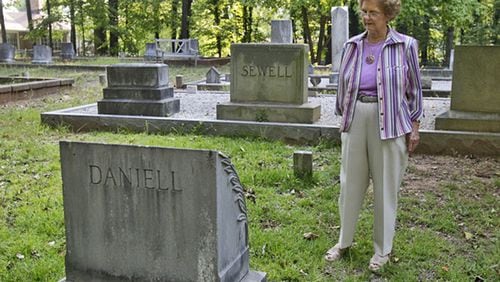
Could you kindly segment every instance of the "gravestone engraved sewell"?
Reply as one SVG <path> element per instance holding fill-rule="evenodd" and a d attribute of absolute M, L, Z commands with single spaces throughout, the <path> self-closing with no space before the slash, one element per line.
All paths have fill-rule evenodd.
<path fill-rule="evenodd" d="M 308 102 L 307 80 L 308 76 L 308 61 L 307 57 L 308 49 L 307 45 L 301 44 L 280 44 L 276 43 L 262 44 L 249 44 L 231 44 L 231 71 L 230 102 L 217 104 L 217 119 L 298 123 L 312 123 L 318 120 L 320 116 L 320 104 Z"/>
<path fill-rule="evenodd" d="M 227 157 L 217 151 L 72 142 L 61 141 L 60 146 L 66 238 L 66 281 L 266 281 L 265 273 L 249 270 L 249 250 L 247 212 L 244 192 L 235 168 Z"/>
<path fill-rule="evenodd" d="M 103 100 L 97 101 L 98 112 L 100 114 L 136 115 L 151 116 L 169 116 L 180 111 L 180 99 L 173 98 L 174 94 L 173 87 L 169 87 L 168 72 L 168 66 L 164 64 L 156 64 L 134 63 L 132 64 L 117 64 L 106 67 L 108 87 L 103 89 Z"/>

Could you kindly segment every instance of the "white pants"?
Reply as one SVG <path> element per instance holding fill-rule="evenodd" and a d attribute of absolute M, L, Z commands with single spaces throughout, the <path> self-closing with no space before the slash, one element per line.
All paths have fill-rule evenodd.
<path fill-rule="evenodd" d="M 381 140 L 378 126 L 378 103 L 364 103 L 357 101 L 354 118 L 348 132 L 342 133 L 342 162 L 340 176 L 341 190 L 339 200 L 339 206 L 341 226 L 339 242 L 341 248 L 349 247 L 352 243 L 359 214 L 369 182 L 369 176 L 371 175 L 373 184 L 374 196 L 374 245 L 375 253 L 382 256 L 389 254 L 392 249 L 396 218 L 396 213 L 399 189 L 408 160 L 405 136 L 387 140 Z"/>

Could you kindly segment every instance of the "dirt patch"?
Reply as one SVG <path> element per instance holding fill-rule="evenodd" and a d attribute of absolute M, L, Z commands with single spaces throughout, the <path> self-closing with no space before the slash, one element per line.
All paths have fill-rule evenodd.
<path fill-rule="evenodd" d="M 437 188 L 442 183 L 446 183 L 450 182 L 466 184 L 478 181 L 484 183 L 491 183 L 493 178 L 500 178 L 500 157 L 484 157 L 454 156 L 416 155 L 410 158 L 407 172 L 404 179 L 404 191 L 411 193 L 426 191 L 433 188 Z M 498 186 L 495 192 L 498 195 Z"/>

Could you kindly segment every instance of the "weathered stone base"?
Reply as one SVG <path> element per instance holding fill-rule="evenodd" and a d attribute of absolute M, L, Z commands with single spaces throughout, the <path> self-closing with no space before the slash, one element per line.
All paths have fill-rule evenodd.
<path fill-rule="evenodd" d="M 139 100 L 117 99 L 110 99 L 102 100 L 97 102 L 98 112 L 100 114 L 131 115 L 150 116 L 158 116 L 163 117 L 172 115 L 180 111 L 180 99 L 170 98 L 159 100 Z"/>
<path fill-rule="evenodd" d="M 197 86 L 197 90 L 204 91 L 229 91 L 230 85 L 228 82 L 223 82 L 225 83 L 200 83 L 195 86 Z"/>
<path fill-rule="evenodd" d="M 470 112 L 458 111 L 454 110 L 450 110 L 438 116 L 435 121 L 435 126 L 436 130 L 446 130 L 463 131 L 486 132 L 491 132 L 500 133 L 500 114 L 490 113 Z"/>
<path fill-rule="evenodd" d="M 173 87 L 169 87 L 153 88 L 150 89 L 146 88 L 116 88 L 118 87 L 112 88 L 103 88 L 103 95 L 104 99 L 121 99 L 144 100 L 160 100 L 168 98 L 172 98 L 174 96 L 174 92 Z"/>
<path fill-rule="evenodd" d="M 250 270 L 240 281 L 241 282 L 267 282 L 267 275 L 265 272 L 255 271 Z M 73 282 L 70 280 L 66 279 L 66 277 L 58 281 L 59 282 Z M 123 281 L 123 279 L 122 278 L 118 278 L 115 280 L 103 280 L 107 282 L 112 281 Z M 100 280 L 91 280 L 95 282 Z"/>
<path fill-rule="evenodd" d="M 222 120 L 237 120 L 250 121 L 273 122 L 296 123 L 306 123 L 311 124 L 320 119 L 321 109 L 320 104 L 308 103 L 302 105 L 264 104 L 252 104 L 234 103 L 230 102 L 217 105 L 217 119 Z"/>

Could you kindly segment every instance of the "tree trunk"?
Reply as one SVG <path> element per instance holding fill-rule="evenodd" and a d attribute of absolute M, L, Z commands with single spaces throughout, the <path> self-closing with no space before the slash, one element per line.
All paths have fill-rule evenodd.
<path fill-rule="evenodd" d="M 86 56 L 86 52 L 85 33 L 84 14 L 83 4 L 83 0 L 78 0 L 78 4 L 80 11 L 80 24 L 82 40 L 81 44 L 81 48 L 82 52 L 78 55 Z"/>
<path fill-rule="evenodd" d="M 52 26 L 51 13 L 51 9 L 50 0 L 47 0 L 46 3 L 47 15 L 49 19 L 48 27 L 49 45 L 50 48 L 53 49 L 52 30 Z"/>
<path fill-rule="evenodd" d="M 181 31 L 180 38 L 183 39 L 188 39 L 189 37 L 189 22 L 191 14 L 191 5 L 193 0 L 182 0 L 182 12 L 181 27 Z"/>
<path fill-rule="evenodd" d="M 109 20 L 110 35 L 109 40 L 109 47 L 110 55 L 113 56 L 117 56 L 119 51 L 118 41 L 119 37 L 118 30 L 118 16 L 119 0 L 109 0 L 108 4 L 109 8 L 108 14 Z"/>
<path fill-rule="evenodd" d="M 321 14 L 320 21 L 320 26 L 318 43 L 317 50 L 316 63 L 321 64 L 321 59 L 324 46 L 325 34 L 325 29 L 328 18 L 328 16 L 322 15 Z"/>
<path fill-rule="evenodd" d="M 308 18 L 307 8 L 304 6 L 301 7 L 302 15 L 303 33 L 305 44 L 306 42 L 309 46 L 310 58 L 312 64 L 315 61 L 314 50 L 314 44 L 313 44 L 310 32 Z"/>
<path fill-rule="evenodd" d="M 154 22 L 154 27 L 155 39 L 159 39 L 160 37 L 161 26 L 160 15 L 160 0 L 153 0 L 153 4 Z"/>
<path fill-rule="evenodd" d="M 170 22 L 171 30 L 171 39 L 177 39 L 177 34 L 178 24 L 177 19 L 178 7 L 179 1 L 177 0 L 172 0 L 172 9 Z"/>
<path fill-rule="evenodd" d="M 427 51 L 429 43 L 430 33 L 429 28 L 430 30 L 430 21 L 429 16 L 424 16 L 424 20 L 423 23 L 422 28 L 424 32 L 423 38 L 420 40 L 421 60 L 422 65 L 427 65 L 428 63 L 428 53 Z"/>
<path fill-rule="evenodd" d="M 253 14 L 253 7 L 244 5 L 243 8 L 243 26 L 244 32 L 242 40 L 242 42 L 247 43 L 248 43 L 252 41 L 252 34 Z"/>
<path fill-rule="evenodd" d="M 445 51 L 444 65 L 447 66 L 451 65 L 450 64 L 451 54 L 451 50 L 453 49 L 454 37 L 454 27 L 448 27 L 446 32 Z"/>
<path fill-rule="evenodd" d="M 76 43 L 77 45 L 76 38 L 76 33 L 75 14 L 75 1 L 77 0 L 71 0 L 70 3 L 70 42 L 71 42 L 73 46 L 73 49 L 75 52 L 76 55 Z M 29 2 L 29 0 L 25 1 L 28 2 Z"/>
<path fill-rule="evenodd" d="M 32 11 L 31 6 L 31 1 L 29 0 L 25 0 L 26 10 L 27 15 L 28 27 L 29 31 L 32 31 L 33 29 Z"/>
<path fill-rule="evenodd" d="M 7 36 L 5 27 L 5 23 L 3 9 L 3 2 L 4 1 L 0 0 L 0 23 L 1 33 L 2 43 L 7 43 Z"/>
<path fill-rule="evenodd" d="M 212 11 L 214 18 L 214 25 L 217 27 L 221 26 L 220 25 L 221 19 L 219 7 L 219 0 L 212 0 L 212 7 L 213 7 Z M 222 57 L 222 40 L 220 32 L 218 30 L 220 29 L 215 29 L 217 30 L 215 35 L 216 39 L 216 45 L 217 51 L 219 58 Z"/>

